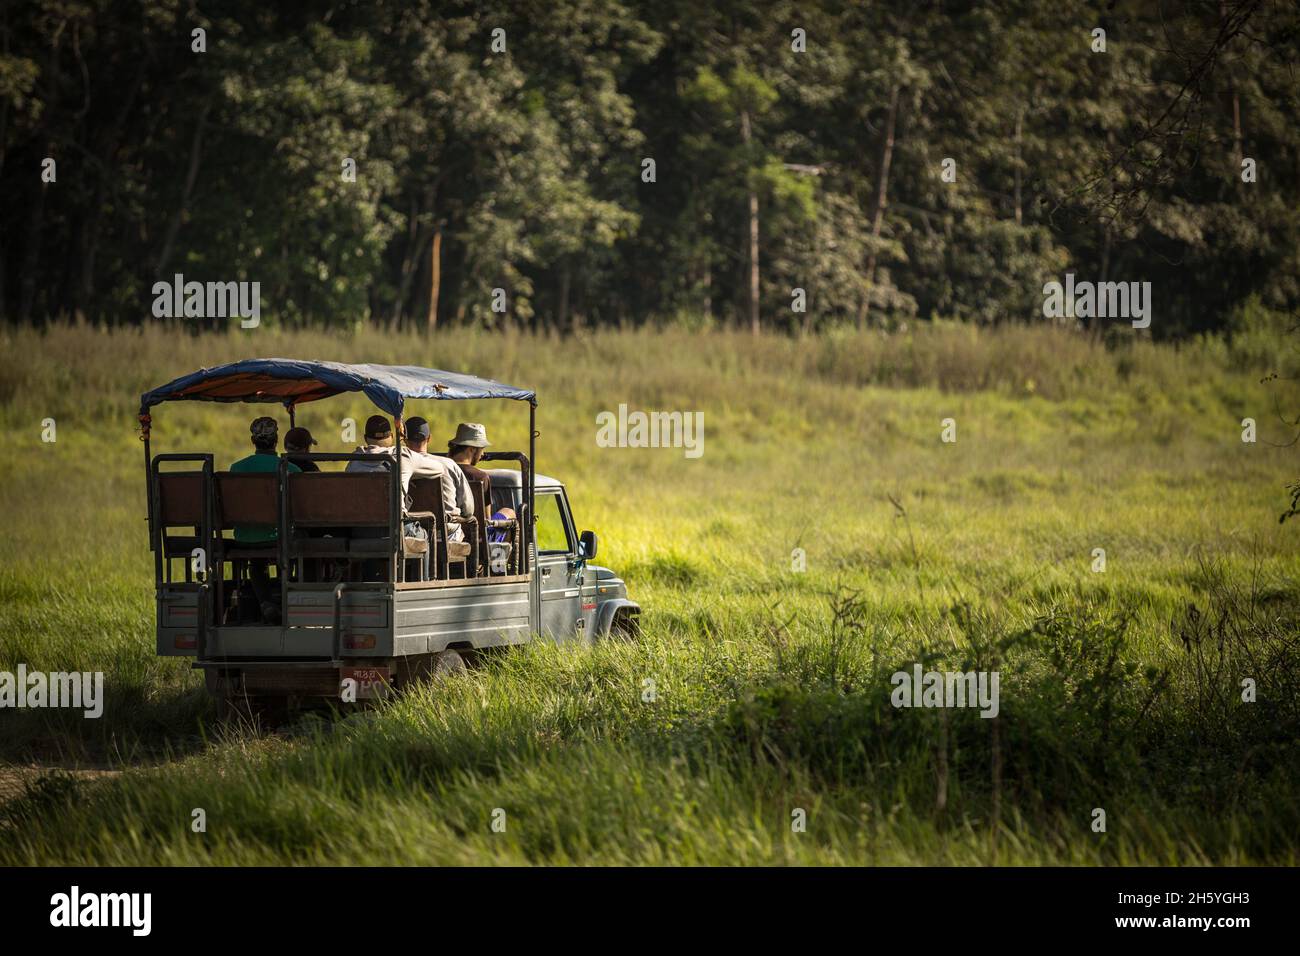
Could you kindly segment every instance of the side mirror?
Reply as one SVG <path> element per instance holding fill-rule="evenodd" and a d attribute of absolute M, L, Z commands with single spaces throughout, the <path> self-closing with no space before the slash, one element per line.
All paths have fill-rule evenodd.
<path fill-rule="evenodd" d="M 594 532 L 589 530 L 581 532 L 580 541 L 579 556 L 585 559 L 591 559 L 596 556 L 598 547 L 597 538 Z"/>

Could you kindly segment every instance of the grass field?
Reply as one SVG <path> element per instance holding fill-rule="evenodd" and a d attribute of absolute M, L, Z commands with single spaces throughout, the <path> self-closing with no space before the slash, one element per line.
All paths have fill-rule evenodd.
<path fill-rule="evenodd" d="M 841 334 L 806 340 L 676 330 L 607 332 L 571 339 L 475 332 L 416 337 L 259 331 L 208 337 L 62 327 L 0 334 L 0 399 L 9 448 L 0 465 L 0 669 L 104 671 L 108 704 L 99 721 L 60 711 L 0 710 L 0 864 L 489 863 L 695 864 L 1300 863 L 1300 526 L 1277 522 L 1300 458 L 1275 410 L 1300 411 L 1295 382 L 1261 380 L 1279 361 L 1213 338 L 1176 347 L 1098 340 L 1044 327 L 982 331 L 939 324 L 901 333 Z M 134 422 L 140 392 L 196 368 L 254 355 L 438 365 L 538 389 L 540 470 L 566 482 L 579 525 L 601 535 L 600 563 L 618 570 L 644 608 L 642 641 L 578 649 L 534 645 L 346 720 L 311 717 L 276 733 L 218 728 L 196 671 L 153 655 L 152 565 L 145 538 L 142 453 Z M 889 675 L 921 659 L 932 669 L 1001 671 L 1001 714 L 892 708 Z M 246 453 L 248 406 L 164 405 L 154 414 L 154 452 L 213 450 L 222 464 Z M 704 412 L 705 451 L 597 448 L 595 416 L 618 407 Z M 414 404 L 441 436 L 458 420 L 483 420 L 500 448 L 525 447 L 526 411 L 516 403 Z M 364 402 L 340 398 L 302 409 L 298 419 L 334 450 L 341 419 L 371 414 Z M 1244 417 L 1257 420 L 1260 441 L 1242 442 Z M 942 420 L 954 419 L 957 441 L 941 442 Z M 191 832 L 194 809 L 206 811 L 207 832 Z M 1242 678 L 1255 680 L 1257 700 L 1242 702 Z M 43 420 L 53 418 L 58 440 L 42 442 Z"/>

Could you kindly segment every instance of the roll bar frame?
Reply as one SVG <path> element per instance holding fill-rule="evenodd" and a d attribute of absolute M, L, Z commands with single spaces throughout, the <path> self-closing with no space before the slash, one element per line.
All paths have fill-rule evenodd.
<path fill-rule="evenodd" d="M 535 633 L 541 633 L 541 606 L 537 596 L 538 572 L 535 557 L 535 508 L 536 440 L 539 436 L 536 426 L 537 399 L 529 398 L 528 453 L 526 459 L 519 453 L 487 453 L 484 458 L 490 460 L 514 460 L 520 463 L 526 503 L 526 515 L 523 524 L 523 559 L 527 561 L 527 572 L 533 584 L 530 602 L 530 629 Z M 211 477 L 213 473 L 213 456 L 209 454 L 181 454 L 151 455 L 151 435 L 152 417 L 149 407 L 142 405 L 137 420 L 140 424 L 146 477 L 147 519 L 150 548 L 155 552 L 155 591 L 162 587 L 161 546 L 159 539 L 156 474 L 158 461 L 202 461 L 205 478 L 205 500 L 211 501 Z M 303 453 L 300 457 L 328 461 L 380 459 L 399 464 L 404 432 L 402 416 L 394 416 L 394 455 L 359 455 L 355 453 Z M 394 480 L 392 537 L 395 550 L 391 561 L 400 561 L 402 552 L 402 497 L 400 466 L 390 469 Z M 281 456 L 278 470 L 281 493 L 281 525 L 287 528 L 286 495 L 287 458 Z M 279 535 L 277 555 L 281 568 L 287 568 L 287 542 Z M 281 621 L 287 621 L 288 605 L 287 588 L 281 587 Z M 295 419 L 293 402 L 285 402 L 292 426 Z M 205 541 L 210 542 L 212 515 L 208 514 Z M 396 581 L 398 567 L 394 563 L 391 576 Z M 200 624 L 201 630 L 207 630 L 205 621 Z M 199 640 L 201 645 L 206 635 L 201 633 Z"/>

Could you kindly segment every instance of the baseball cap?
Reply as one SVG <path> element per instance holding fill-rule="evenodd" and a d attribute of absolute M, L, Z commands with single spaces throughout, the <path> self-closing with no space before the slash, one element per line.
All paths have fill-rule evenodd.
<path fill-rule="evenodd" d="M 295 448 L 305 449 L 318 444 L 318 443 L 307 428 L 299 426 L 291 429 L 286 433 L 284 440 L 286 448 L 291 446 Z"/>
<path fill-rule="evenodd" d="M 412 417 L 405 422 L 405 430 L 408 441 L 412 440 L 417 441 L 427 440 L 431 435 L 431 428 L 427 420 L 421 417 Z"/>
<path fill-rule="evenodd" d="M 387 418 L 377 415 L 368 418 L 365 427 L 365 437 L 368 439 L 391 439 L 391 426 Z"/>
<path fill-rule="evenodd" d="M 278 424 L 274 418 L 267 416 L 255 418 L 250 426 L 250 432 L 254 442 L 262 442 L 275 441 L 278 436 Z"/>

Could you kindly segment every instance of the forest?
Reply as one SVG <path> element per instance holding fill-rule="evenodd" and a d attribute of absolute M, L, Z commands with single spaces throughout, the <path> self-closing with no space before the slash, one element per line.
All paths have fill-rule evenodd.
<path fill-rule="evenodd" d="M 436 0 L 305 0 L 301 3 L 46 0 L 0 6 L 0 313 L 13 325 L 77 319 L 112 326 L 151 321 L 155 282 L 258 282 L 264 322 L 274 325 L 425 330 L 452 325 L 567 331 L 653 322 L 804 334 L 842 326 L 895 328 L 912 320 L 1123 324 L 1044 312 L 1044 286 L 1069 274 L 1091 282 L 1151 283 L 1149 335 L 1162 339 L 1226 328 L 1250 302 L 1286 315 L 1298 304 L 1300 10 L 1271 0 L 918 2 L 603 0 L 440 2 Z"/>

